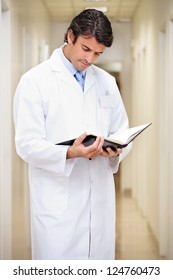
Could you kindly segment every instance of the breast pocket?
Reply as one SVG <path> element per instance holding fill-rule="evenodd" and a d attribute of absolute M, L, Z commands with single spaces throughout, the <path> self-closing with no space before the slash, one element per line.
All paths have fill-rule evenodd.
<path fill-rule="evenodd" d="M 99 103 L 99 117 L 98 117 L 101 128 L 101 131 L 102 135 L 107 136 L 109 132 L 109 129 L 111 121 L 111 114 L 114 107 L 115 101 L 115 96 L 113 95 L 103 95 L 105 96 L 100 96 Z"/>

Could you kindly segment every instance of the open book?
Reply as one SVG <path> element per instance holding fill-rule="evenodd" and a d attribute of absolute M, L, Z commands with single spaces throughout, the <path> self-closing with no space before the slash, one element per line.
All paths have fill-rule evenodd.
<path fill-rule="evenodd" d="M 152 124 L 150 123 L 148 123 L 146 124 L 130 128 L 124 130 L 120 130 L 111 135 L 111 137 L 105 137 L 104 139 L 104 143 L 103 148 L 105 151 L 107 147 L 110 147 L 113 151 L 117 150 L 117 148 L 123 148 L 125 147 L 132 141 L 142 132 L 149 126 Z M 86 146 L 93 144 L 97 137 L 97 136 L 92 134 L 88 134 L 82 143 Z M 67 145 L 71 146 L 75 140 L 76 139 L 72 139 L 59 143 L 56 144 L 59 145 Z"/>

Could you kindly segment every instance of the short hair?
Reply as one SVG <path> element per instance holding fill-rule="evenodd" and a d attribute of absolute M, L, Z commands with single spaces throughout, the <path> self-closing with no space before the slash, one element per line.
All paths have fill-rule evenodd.
<path fill-rule="evenodd" d="M 112 45 L 113 39 L 113 34 L 111 24 L 108 18 L 102 12 L 95 9 L 86 9 L 79 14 L 75 17 L 73 19 L 65 34 L 64 38 L 64 42 L 67 42 L 67 37 L 68 33 L 70 30 L 72 31 L 74 36 L 74 40 L 73 42 L 74 44 L 79 36 L 94 37 L 98 42 L 102 44 L 106 47 L 110 47 Z"/>

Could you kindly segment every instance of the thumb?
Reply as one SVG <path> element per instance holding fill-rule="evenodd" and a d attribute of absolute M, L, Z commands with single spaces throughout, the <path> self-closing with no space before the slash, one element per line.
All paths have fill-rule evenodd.
<path fill-rule="evenodd" d="M 87 134 L 86 132 L 82 134 L 77 138 L 76 139 L 74 142 L 74 144 L 78 145 L 82 144 L 83 140 L 86 138 Z"/>

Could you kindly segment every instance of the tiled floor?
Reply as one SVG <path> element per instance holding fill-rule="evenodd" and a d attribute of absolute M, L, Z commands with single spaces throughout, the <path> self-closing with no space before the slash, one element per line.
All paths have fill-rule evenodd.
<path fill-rule="evenodd" d="M 160 259 L 157 244 L 148 226 L 147 221 L 141 214 L 135 202 L 129 194 L 121 194 L 119 191 L 117 194 L 117 229 L 116 252 L 116 259 L 121 260 L 151 260 L 156 259 L 154 260 Z"/>

